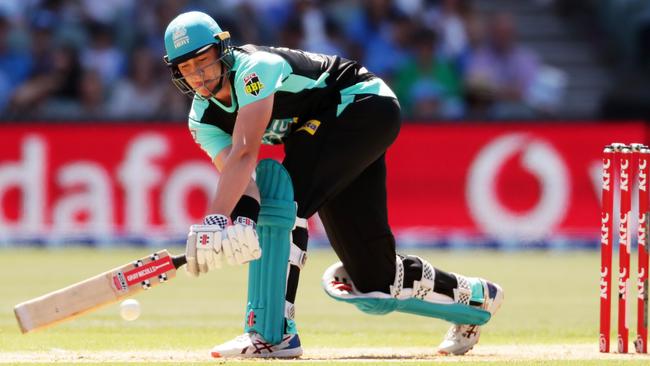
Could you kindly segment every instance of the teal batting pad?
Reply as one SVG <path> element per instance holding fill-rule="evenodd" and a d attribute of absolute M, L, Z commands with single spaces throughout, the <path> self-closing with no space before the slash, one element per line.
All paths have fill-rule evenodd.
<path fill-rule="evenodd" d="M 295 223 L 297 210 L 295 202 L 291 178 L 283 166 L 279 163 L 270 159 L 260 161 L 256 170 L 256 180 L 261 196 L 261 208 L 257 228 L 262 254 L 260 259 L 250 262 L 249 266 L 248 297 L 245 325 L 245 332 L 253 331 L 262 335 L 265 340 L 272 344 L 280 344 L 285 331 L 285 302 L 288 262 L 290 251 L 291 232 Z"/>
<path fill-rule="evenodd" d="M 395 311 L 436 318 L 441 319 L 457 324 L 471 324 L 482 325 L 488 322 L 491 316 L 488 311 L 472 306 L 456 303 L 445 304 L 433 303 L 415 298 L 404 299 L 364 297 L 344 298 L 329 295 L 334 299 L 353 304 L 362 311 L 369 314 L 380 315 Z"/>
<path fill-rule="evenodd" d="M 439 304 L 429 302 L 415 298 L 410 298 L 398 301 L 397 311 L 407 313 L 418 315 L 439 318 L 457 324 L 465 324 L 482 325 L 488 322 L 492 315 L 486 310 L 472 306 L 458 303 L 446 304 Z"/>
<path fill-rule="evenodd" d="M 323 288 L 328 295 L 336 300 L 352 304 L 365 313 L 376 315 L 381 315 L 396 311 L 445 320 L 457 324 L 469 324 L 482 325 L 488 322 L 491 317 L 490 312 L 478 307 L 451 301 L 442 301 L 431 298 L 415 297 L 410 289 L 411 293 L 400 290 L 398 296 L 378 291 L 364 293 L 357 290 L 354 284 L 341 262 L 338 262 L 329 267 L 323 275 L 322 280 Z"/>

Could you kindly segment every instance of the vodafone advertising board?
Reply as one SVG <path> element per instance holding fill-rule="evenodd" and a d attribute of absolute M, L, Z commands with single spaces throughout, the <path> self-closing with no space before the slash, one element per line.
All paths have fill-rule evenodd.
<path fill-rule="evenodd" d="M 401 243 L 431 244 L 461 238 L 471 241 L 480 238 L 499 241 L 541 241 L 558 238 L 598 241 L 600 211 L 601 147 L 610 142 L 645 142 L 645 125 L 636 122 L 602 123 L 462 124 L 429 125 L 405 124 L 398 139 L 387 154 L 389 219 Z M 195 145 L 187 128 L 180 124 L 82 124 L 25 124 L 0 126 L 0 241 L 6 245 L 30 240 L 53 241 L 82 237 L 101 242 L 128 237 L 148 242 L 183 239 L 189 225 L 201 220 L 209 199 L 214 193 L 218 177 L 207 156 Z M 263 150 L 263 156 L 282 159 L 281 147 L 268 147 Z M 313 219 L 316 237 L 320 229 Z"/>

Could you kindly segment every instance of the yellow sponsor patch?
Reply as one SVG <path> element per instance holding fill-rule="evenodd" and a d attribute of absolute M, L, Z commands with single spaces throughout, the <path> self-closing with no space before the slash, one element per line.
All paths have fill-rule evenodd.
<path fill-rule="evenodd" d="M 305 131 L 310 134 L 313 135 L 315 134 L 317 130 L 321 123 L 320 121 L 313 119 L 308 121 L 301 127 L 296 131 Z"/>

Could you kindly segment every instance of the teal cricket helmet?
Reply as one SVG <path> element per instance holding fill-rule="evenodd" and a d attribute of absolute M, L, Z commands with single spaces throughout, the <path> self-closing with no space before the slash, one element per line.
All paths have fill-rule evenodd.
<path fill-rule="evenodd" d="M 217 89 L 221 87 L 224 77 L 228 75 L 234 62 L 230 41 L 230 33 L 222 29 L 212 17 L 207 14 L 196 11 L 191 11 L 179 15 L 170 22 L 165 31 L 164 40 L 166 54 L 163 58 L 172 73 L 172 81 L 182 93 L 191 96 L 195 94 L 181 73 L 178 69 L 178 64 L 209 50 L 213 47 L 217 48 L 219 60 L 223 65 L 225 70 L 222 74 Z"/>
<path fill-rule="evenodd" d="M 164 38 L 165 49 L 167 53 L 165 57 L 165 61 L 170 64 L 177 64 L 196 55 L 201 53 L 211 47 L 217 45 L 222 45 L 231 38 L 228 32 L 224 32 L 214 19 L 207 14 L 197 11 L 191 11 L 179 15 L 170 22 L 165 31 Z"/>

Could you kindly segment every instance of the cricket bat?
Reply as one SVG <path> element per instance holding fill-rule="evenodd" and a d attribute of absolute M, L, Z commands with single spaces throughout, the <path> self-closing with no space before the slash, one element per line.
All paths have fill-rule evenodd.
<path fill-rule="evenodd" d="M 178 268 L 186 263 L 185 255 L 172 256 L 165 250 L 160 250 L 152 255 L 142 258 L 72 285 L 19 304 L 15 306 L 14 312 L 22 332 L 26 333 L 34 331 L 72 319 L 138 293 L 141 291 L 174 278 Z"/>

